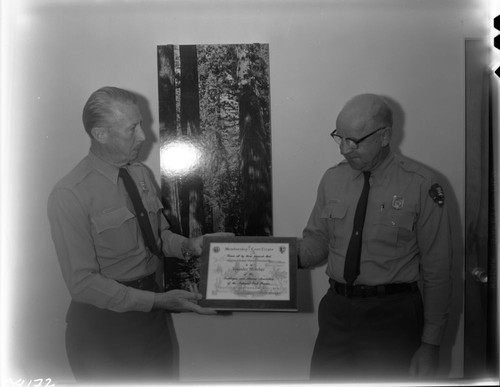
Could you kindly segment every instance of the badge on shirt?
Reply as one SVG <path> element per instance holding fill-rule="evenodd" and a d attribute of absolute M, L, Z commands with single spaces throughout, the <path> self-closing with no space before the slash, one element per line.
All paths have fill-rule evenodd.
<path fill-rule="evenodd" d="M 392 207 L 397 210 L 399 210 L 403 208 L 404 204 L 404 197 L 400 195 L 394 195 L 392 201 Z"/>
<path fill-rule="evenodd" d="M 444 204 L 445 197 L 444 195 L 444 191 L 442 187 L 438 184 L 437 183 L 433 185 L 432 185 L 429 191 L 429 195 L 441 208 Z"/>
<path fill-rule="evenodd" d="M 144 181 L 140 181 L 139 184 L 143 192 L 148 192 L 148 189 L 146 183 Z"/>

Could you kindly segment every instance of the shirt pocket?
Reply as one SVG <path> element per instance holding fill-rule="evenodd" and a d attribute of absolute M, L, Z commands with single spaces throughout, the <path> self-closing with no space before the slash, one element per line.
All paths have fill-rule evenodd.
<path fill-rule="evenodd" d="M 364 232 L 366 236 L 366 246 L 368 254 L 375 256 L 384 256 L 393 257 L 397 255 L 406 248 L 407 243 L 411 241 L 411 239 L 415 237 L 414 226 L 416 216 L 415 212 L 407 210 L 396 210 L 390 209 L 379 214 L 371 227 L 365 224 Z"/>
<path fill-rule="evenodd" d="M 329 235 L 330 243 L 334 243 L 336 237 L 343 235 L 343 231 L 345 222 L 345 218 L 349 207 L 345 203 L 339 202 L 330 202 L 325 205 L 321 210 L 320 217 L 327 222 Z"/>
<path fill-rule="evenodd" d="M 111 211 L 95 215 L 91 217 L 95 230 L 95 244 L 97 255 L 105 257 L 115 257 L 124 255 L 138 247 L 137 227 L 135 219 L 135 215 L 126 207 L 121 207 Z"/>

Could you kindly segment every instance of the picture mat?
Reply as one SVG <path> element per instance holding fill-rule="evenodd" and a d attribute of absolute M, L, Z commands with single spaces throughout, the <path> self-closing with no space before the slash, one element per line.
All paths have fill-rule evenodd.
<path fill-rule="evenodd" d="M 205 237 L 201 262 L 200 291 L 204 298 L 198 302 L 201 306 L 222 310 L 257 311 L 297 311 L 297 255 L 296 238 L 278 237 Z M 216 280 L 222 287 L 221 292 L 216 291 Z M 235 285 L 235 289 L 237 294 L 231 292 L 230 285 Z M 254 271 L 263 274 L 263 278 L 254 275 Z M 223 249 L 227 249 L 227 258 L 225 254 Z M 247 278 L 238 278 L 239 274 Z M 284 251 L 280 253 L 280 246 Z M 239 280 L 242 286 L 238 287 Z M 220 278 L 221 272 L 224 278 Z M 274 279 L 268 275 L 277 277 Z"/>

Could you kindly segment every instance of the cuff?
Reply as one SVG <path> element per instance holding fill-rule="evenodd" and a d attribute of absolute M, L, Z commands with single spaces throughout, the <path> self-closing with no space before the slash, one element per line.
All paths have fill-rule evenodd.
<path fill-rule="evenodd" d="M 155 294 L 154 292 L 137 289 L 129 288 L 127 296 L 128 300 L 128 304 L 131 310 L 144 312 L 148 312 L 152 310 L 154 302 L 154 298 Z"/>
<path fill-rule="evenodd" d="M 176 257 L 182 259 L 184 259 L 182 248 L 183 242 L 189 238 L 184 237 L 184 236 L 173 233 L 169 233 L 164 236 L 163 241 L 163 251 L 166 257 Z"/>
<path fill-rule="evenodd" d="M 422 342 L 438 346 L 441 344 L 443 334 L 444 330 L 442 327 L 432 324 L 425 324 L 423 330 L 422 338 Z"/>

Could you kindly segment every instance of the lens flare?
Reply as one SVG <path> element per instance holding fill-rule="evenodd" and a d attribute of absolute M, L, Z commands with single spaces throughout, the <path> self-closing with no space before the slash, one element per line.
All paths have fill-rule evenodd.
<path fill-rule="evenodd" d="M 202 150 L 189 140 L 177 140 L 166 144 L 161 147 L 161 166 L 162 174 L 169 176 L 183 176 L 191 173 L 200 166 L 202 155 Z"/>

